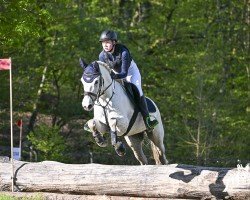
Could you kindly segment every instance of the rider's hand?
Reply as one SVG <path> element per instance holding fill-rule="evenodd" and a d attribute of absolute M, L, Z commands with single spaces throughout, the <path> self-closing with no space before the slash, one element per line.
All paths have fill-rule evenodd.
<path fill-rule="evenodd" d="M 112 71 L 111 71 L 110 75 L 112 79 L 117 79 L 117 74 Z"/>

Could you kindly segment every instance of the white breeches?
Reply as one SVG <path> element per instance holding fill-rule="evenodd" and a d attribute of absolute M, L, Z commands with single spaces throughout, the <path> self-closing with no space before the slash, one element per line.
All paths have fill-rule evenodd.
<path fill-rule="evenodd" d="M 140 94 L 141 97 L 143 94 L 141 83 L 141 75 L 139 70 L 135 62 L 132 59 L 131 63 L 130 68 L 129 66 L 128 73 L 126 79 L 127 82 L 132 83 L 136 86 Z"/>

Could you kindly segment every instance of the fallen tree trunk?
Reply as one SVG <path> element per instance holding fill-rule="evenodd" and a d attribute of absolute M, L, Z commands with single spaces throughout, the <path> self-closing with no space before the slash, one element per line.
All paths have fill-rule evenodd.
<path fill-rule="evenodd" d="M 51 192 L 77 194 L 89 194 L 123 196 L 165 198 L 172 198 L 209 199 L 213 198 L 222 199 L 228 198 L 233 199 L 250 199 L 250 171 L 246 168 L 236 168 L 232 169 L 226 168 L 202 167 L 196 166 L 174 164 L 161 166 L 145 165 L 147 166 L 128 166 L 112 165 L 90 164 L 64 164 L 56 162 L 48 161 L 37 163 L 31 163 L 16 161 L 14 163 L 15 175 L 14 177 L 16 190 L 28 192 Z M 11 191 L 11 163 L 0 163 L 0 191 Z"/>

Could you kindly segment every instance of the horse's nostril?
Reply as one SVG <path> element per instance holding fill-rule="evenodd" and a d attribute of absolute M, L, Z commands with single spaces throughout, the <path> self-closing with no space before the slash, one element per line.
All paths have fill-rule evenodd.
<path fill-rule="evenodd" d="M 92 105 L 88 105 L 88 109 L 89 111 L 92 107 Z"/>

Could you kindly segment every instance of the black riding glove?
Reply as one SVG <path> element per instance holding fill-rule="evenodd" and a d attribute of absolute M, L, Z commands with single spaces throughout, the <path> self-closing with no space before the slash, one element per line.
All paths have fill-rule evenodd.
<path fill-rule="evenodd" d="M 112 79 L 117 79 L 118 78 L 117 74 L 112 71 L 111 70 L 111 74 L 110 75 Z"/>

